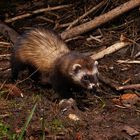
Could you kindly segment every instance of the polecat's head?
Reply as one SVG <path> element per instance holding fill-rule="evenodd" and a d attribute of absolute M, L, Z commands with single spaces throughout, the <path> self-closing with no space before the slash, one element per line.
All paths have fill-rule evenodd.
<path fill-rule="evenodd" d="M 91 59 L 92 58 L 87 57 L 82 59 L 81 59 L 77 61 L 71 66 L 71 70 L 69 72 L 71 73 L 69 73 L 74 83 L 79 85 L 84 88 L 89 89 L 93 89 L 95 87 L 99 86 L 98 79 L 98 74 L 99 74 L 97 66 L 98 64 L 98 62 Z"/>

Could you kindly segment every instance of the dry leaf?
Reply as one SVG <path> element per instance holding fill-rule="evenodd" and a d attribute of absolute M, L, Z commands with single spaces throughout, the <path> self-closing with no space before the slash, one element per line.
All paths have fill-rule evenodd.
<path fill-rule="evenodd" d="M 6 84 L 2 87 L 7 90 L 9 95 L 12 96 L 19 96 L 23 97 L 23 95 L 20 89 L 13 84 Z"/>
<path fill-rule="evenodd" d="M 15 128 L 15 132 L 18 134 L 21 133 L 22 129 L 20 128 Z"/>
<path fill-rule="evenodd" d="M 140 101 L 140 97 L 136 94 L 132 93 L 127 93 L 122 95 L 118 98 L 114 98 L 113 101 L 115 103 L 118 105 L 122 105 L 126 107 L 131 107 L 136 104 Z"/>
<path fill-rule="evenodd" d="M 80 118 L 74 114 L 69 114 L 69 116 L 68 116 L 71 120 L 78 121 L 80 120 Z"/>
<path fill-rule="evenodd" d="M 82 135 L 79 133 L 77 133 L 76 136 L 76 140 L 82 140 Z"/>
<path fill-rule="evenodd" d="M 127 131 L 125 132 L 131 136 L 135 136 L 139 134 L 139 132 L 133 128 L 129 126 L 125 125 L 123 129 L 123 131 Z"/>

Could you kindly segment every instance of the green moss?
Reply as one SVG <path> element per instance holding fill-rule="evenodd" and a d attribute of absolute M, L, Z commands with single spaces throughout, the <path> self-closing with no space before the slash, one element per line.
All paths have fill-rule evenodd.
<path fill-rule="evenodd" d="M 49 126 L 54 133 L 56 133 L 61 132 L 64 128 L 64 126 L 61 120 L 56 118 L 52 120 L 53 121 L 49 123 Z"/>

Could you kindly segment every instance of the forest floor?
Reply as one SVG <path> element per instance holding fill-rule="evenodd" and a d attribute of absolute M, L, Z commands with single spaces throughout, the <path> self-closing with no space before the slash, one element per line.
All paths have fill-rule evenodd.
<path fill-rule="evenodd" d="M 13 91 L 9 90 L 14 85 L 10 85 L 10 60 L 7 54 L 11 54 L 12 48 L 13 47 L 3 35 L 0 35 L 0 113 L 0 139 L 4 140 L 9 139 L 18 139 L 28 119 L 31 119 L 25 130 L 24 137 L 27 140 L 41 140 L 45 139 L 50 140 L 127 140 L 140 140 L 140 90 L 136 89 L 122 90 L 118 91 L 103 83 L 94 91 L 84 91 L 84 95 L 76 92 L 71 94 L 75 95 L 70 99 L 63 100 L 53 89 L 43 87 L 34 84 L 34 83 L 30 78 L 23 80 L 27 75 L 26 71 L 21 74 L 19 78 L 22 82 L 17 83 L 16 87 Z M 140 64 L 132 63 L 118 63 L 118 60 L 140 60 L 140 55 L 137 56 L 140 51 L 140 12 L 138 8 L 136 8 L 128 12 L 98 28 L 87 33 L 81 35 L 74 39 L 68 40 L 67 43 L 71 50 L 76 50 L 83 53 L 89 53 L 99 51 L 112 45 L 116 42 L 120 40 L 120 36 L 123 35 L 133 41 L 133 45 L 129 46 L 114 53 L 104 57 L 98 60 L 99 64 L 99 72 L 106 77 L 114 81 L 120 85 L 136 84 L 140 83 Z M 88 10 L 97 5 L 97 2 L 92 0 L 78 1 L 58 0 L 58 2 L 49 0 L 48 3 L 44 0 L 36 1 L 38 0 L 26 1 L 12 1 L 11 3 L 7 3 L 2 0 L 0 3 L 0 14 L 2 21 L 31 11 L 49 6 L 52 7 L 57 5 L 72 4 L 70 7 L 38 14 L 11 22 L 7 24 L 21 34 L 24 31 L 38 26 L 53 29 L 59 32 L 64 31 L 69 25 L 65 23 L 70 23 Z M 107 3 L 80 21 L 79 21 L 78 25 L 90 20 L 99 15 L 105 13 L 127 1 L 113 0 L 107 2 Z M 19 92 L 22 92 L 23 97 L 19 96 Z M 33 113 L 31 117 L 29 116 Z"/>

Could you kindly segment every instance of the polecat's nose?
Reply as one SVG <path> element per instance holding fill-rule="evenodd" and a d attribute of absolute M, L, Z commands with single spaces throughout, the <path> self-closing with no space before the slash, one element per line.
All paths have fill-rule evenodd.
<path fill-rule="evenodd" d="M 96 87 L 99 87 L 99 83 L 97 81 L 96 85 L 95 83 L 91 83 L 88 85 L 88 89 L 92 89 Z"/>
<path fill-rule="evenodd" d="M 88 89 L 93 89 L 94 86 L 95 88 L 95 84 L 94 83 L 90 83 L 88 87 Z"/>
<path fill-rule="evenodd" d="M 96 85 L 98 88 L 100 84 L 99 83 L 98 81 L 96 84 Z"/>

